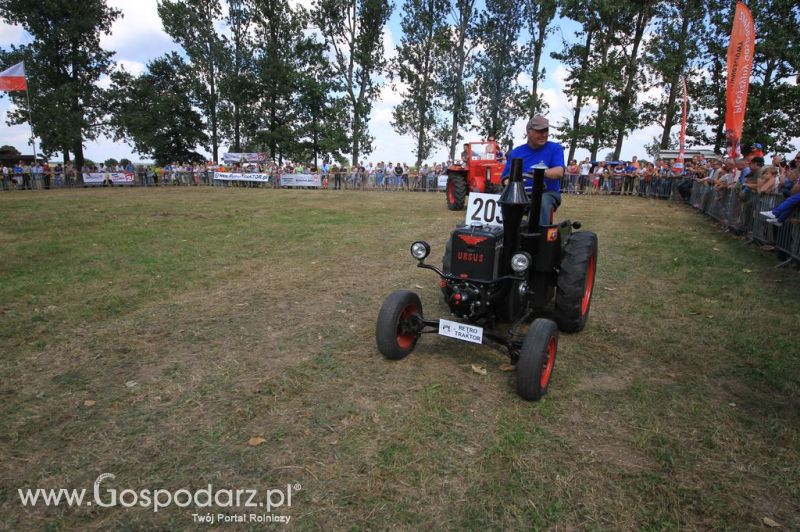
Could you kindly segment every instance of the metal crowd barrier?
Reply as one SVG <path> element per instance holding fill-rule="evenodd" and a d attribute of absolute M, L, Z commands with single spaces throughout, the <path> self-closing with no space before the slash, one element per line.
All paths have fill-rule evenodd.
<path fill-rule="evenodd" d="M 714 187 L 696 181 L 692 189 L 689 204 L 694 208 L 707 215 L 737 234 L 743 234 L 760 243 L 773 246 L 786 255 L 787 259 L 782 265 L 792 260 L 800 261 L 800 209 L 796 209 L 780 227 L 767 223 L 765 217 L 759 213 L 773 209 L 785 199 L 781 196 L 751 193 L 747 195 L 740 194 L 740 190 L 734 189 L 714 190 Z"/>

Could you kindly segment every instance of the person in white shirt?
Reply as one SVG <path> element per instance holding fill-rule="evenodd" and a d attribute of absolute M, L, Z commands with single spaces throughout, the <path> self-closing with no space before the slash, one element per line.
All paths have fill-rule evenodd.
<path fill-rule="evenodd" d="M 579 167 L 579 171 L 580 175 L 579 180 L 579 194 L 584 194 L 587 186 L 590 182 L 589 176 L 591 172 L 591 165 L 588 158 L 585 158 L 581 163 Z"/>

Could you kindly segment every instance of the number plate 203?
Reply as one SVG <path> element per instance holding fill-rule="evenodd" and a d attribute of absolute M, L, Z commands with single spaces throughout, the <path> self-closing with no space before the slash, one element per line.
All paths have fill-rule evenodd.
<path fill-rule="evenodd" d="M 498 202 L 501 196 L 498 194 L 476 193 L 469 193 L 465 223 L 467 226 L 477 223 L 490 226 L 501 227 L 503 223 L 500 206 Z"/>

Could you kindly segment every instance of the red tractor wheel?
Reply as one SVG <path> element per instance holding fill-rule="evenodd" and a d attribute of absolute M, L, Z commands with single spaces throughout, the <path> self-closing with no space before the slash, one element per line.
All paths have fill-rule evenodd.
<path fill-rule="evenodd" d="M 464 209 L 467 192 L 467 185 L 466 178 L 463 174 L 457 173 L 448 173 L 448 179 L 446 189 L 447 209 L 456 211 Z"/>
<path fill-rule="evenodd" d="M 582 231 L 572 234 L 565 246 L 560 265 L 557 284 L 555 318 L 561 331 L 571 333 L 583 330 L 587 322 L 593 289 L 597 263 L 598 243 L 596 234 Z"/>
<path fill-rule="evenodd" d="M 404 358 L 413 350 L 419 338 L 419 321 L 422 317 L 422 307 L 420 299 L 416 293 L 406 290 L 397 290 L 388 296 L 380 309 L 376 326 L 376 340 L 379 351 L 388 359 L 397 360 Z"/>
<path fill-rule="evenodd" d="M 547 391 L 554 367 L 556 357 L 558 340 L 558 327 L 554 321 L 547 319 L 536 319 L 531 325 L 522 346 L 516 368 L 517 393 L 524 399 L 534 401 L 539 400 Z"/>

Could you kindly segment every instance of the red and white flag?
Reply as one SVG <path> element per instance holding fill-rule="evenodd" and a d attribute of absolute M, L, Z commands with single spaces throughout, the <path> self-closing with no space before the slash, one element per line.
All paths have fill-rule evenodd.
<path fill-rule="evenodd" d="M 27 91 L 27 86 L 24 68 L 24 63 L 21 62 L 0 73 L 0 91 Z"/>

